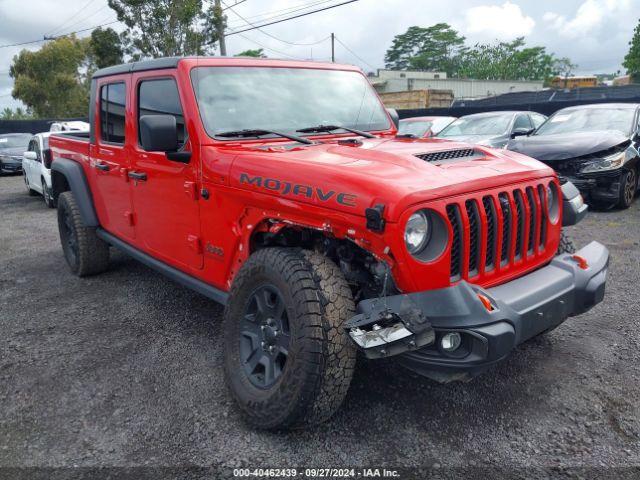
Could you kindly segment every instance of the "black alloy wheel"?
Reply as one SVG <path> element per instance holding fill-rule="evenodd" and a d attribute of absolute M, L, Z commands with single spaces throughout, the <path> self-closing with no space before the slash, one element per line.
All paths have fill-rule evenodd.
<path fill-rule="evenodd" d="M 636 170 L 633 168 L 624 172 L 621 179 L 622 185 L 621 184 L 620 206 L 623 208 L 628 208 L 632 203 L 636 193 L 638 185 L 638 179 Z"/>
<path fill-rule="evenodd" d="M 285 368 L 289 354 L 290 336 L 290 328 L 285 303 L 282 295 L 275 286 L 268 284 L 259 287 L 249 296 L 241 322 L 240 331 L 240 354 L 244 371 L 251 383 L 258 388 L 267 389 L 274 385 L 281 377 Z"/>

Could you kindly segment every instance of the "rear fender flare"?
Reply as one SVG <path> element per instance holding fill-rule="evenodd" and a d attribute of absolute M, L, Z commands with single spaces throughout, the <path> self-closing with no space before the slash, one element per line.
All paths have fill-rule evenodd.
<path fill-rule="evenodd" d="M 98 227 L 99 223 L 97 215 L 95 210 L 90 188 L 87 181 L 84 171 L 81 165 L 71 160 L 62 158 L 56 158 L 52 165 L 51 169 L 52 173 L 51 177 L 54 199 L 57 202 L 58 197 L 62 192 L 71 190 L 77 202 L 83 222 L 87 227 Z"/>

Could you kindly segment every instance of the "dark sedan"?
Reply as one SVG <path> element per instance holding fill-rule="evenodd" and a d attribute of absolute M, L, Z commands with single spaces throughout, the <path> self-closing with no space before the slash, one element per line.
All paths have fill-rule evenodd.
<path fill-rule="evenodd" d="M 13 133 L 11 134 L 4 134 L 0 135 L 0 174 L 5 173 L 20 173 L 22 170 L 22 160 L 23 154 L 27 149 L 30 140 L 33 134 L 28 133 Z"/>
<path fill-rule="evenodd" d="M 503 148 L 511 138 L 531 133 L 536 128 L 546 120 L 545 116 L 534 112 L 524 111 L 497 111 L 467 115 L 459 118 L 436 135 L 438 138 L 487 146 L 497 148 Z"/>
<path fill-rule="evenodd" d="M 586 200 L 594 206 L 606 207 L 617 206 L 627 209 L 634 200 L 638 187 L 638 179 L 640 135 L 639 125 L 640 117 L 640 104 L 596 104 L 565 108 L 558 111 L 531 135 L 514 139 L 507 144 L 508 149 L 524 154 L 542 161 L 556 170 L 560 176 L 565 177 L 577 186 Z"/>

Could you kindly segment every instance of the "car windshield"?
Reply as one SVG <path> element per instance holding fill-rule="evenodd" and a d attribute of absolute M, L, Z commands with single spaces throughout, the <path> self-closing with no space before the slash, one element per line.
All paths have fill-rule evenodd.
<path fill-rule="evenodd" d="M 400 121 L 399 134 L 402 135 L 414 135 L 417 137 L 422 137 L 430 130 L 433 134 L 437 134 L 439 132 L 445 127 L 451 123 L 454 119 L 453 117 L 443 117 L 441 118 L 435 118 L 427 120 L 414 120 L 408 119 Z"/>
<path fill-rule="evenodd" d="M 204 127 L 209 135 L 213 137 L 221 133 L 246 129 L 263 129 L 290 133 L 300 129 L 322 125 L 342 126 L 366 131 L 390 129 L 388 116 L 377 96 L 365 77 L 357 72 L 315 69 L 248 67 L 198 67 L 192 70 L 191 77 Z"/>
<path fill-rule="evenodd" d="M 463 117 L 458 119 L 438 134 L 438 137 L 448 137 L 472 135 L 492 135 L 496 136 L 506 134 L 512 119 L 512 115 L 498 114 L 500 115 L 488 115 Z"/>
<path fill-rule="evenodd" d="M 635 114 L 635 109 L 631 108 L 579 108 L 581 109 L 563 110 L 557 112 L 546 121 L 533 135 L 545 135 L 610 130 L 616 130 L 626 135 L 630 133 L 632 129 L 632 125 Z"/>
<path fill-rule="evenodd" d="M 18 148 L 23 147 L 25 151 L 32 136 L 33 135 L 28 134 L 20 135 L 0 135 L 0 149 Z"/>

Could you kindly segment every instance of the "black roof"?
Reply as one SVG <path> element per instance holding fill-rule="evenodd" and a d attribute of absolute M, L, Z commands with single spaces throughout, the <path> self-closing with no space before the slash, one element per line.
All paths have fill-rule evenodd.
<path fill-rule="evenodd" d="M 180 60 L 186 57 L 163 57 L 165 58 L 160 58 L 116 65 L 97 70 L 93 75 L 93 78 L 97 78 L 114 75 L 141 71 L 150 70 L 165 69 L 176 68 Z"/>

